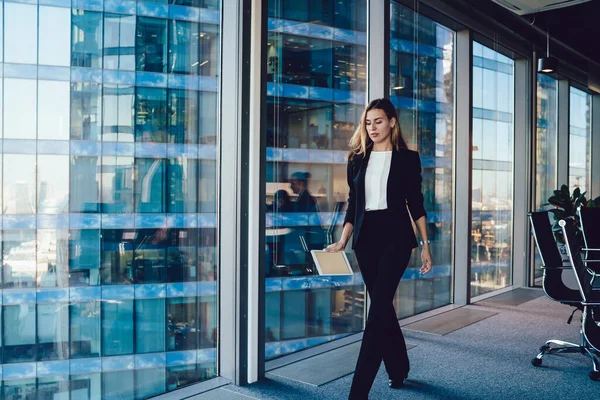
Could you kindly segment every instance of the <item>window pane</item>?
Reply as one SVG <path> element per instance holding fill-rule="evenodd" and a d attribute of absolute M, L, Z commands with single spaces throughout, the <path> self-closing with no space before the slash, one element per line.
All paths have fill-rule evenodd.
<path fill-rule="evenodd" d="M 168 334 L 167 339 L 167 351 L 191 350 L 197 348 L 197 332 L 198 326 L 196 308 L 196 297 L 182 297 L 180 298 L 168 298 L 167 301 L 168 312 L 167 321 Z"/>
<path fill-rule="evenodd" d="M 170 35 L 169 33 L 168 72 L 171 73 L 192 74 L 196 75 L 198 72 L 199 58 L 199 42 L 201 39 L 199 36 L 199 30 L 200 28 L 198 23 L 171 20 L 169 23 Z"/>
<path fill-rule="evenodd" d="M 5 399 L 36 398 L 37 392 L 35 379 L 25 379 L 21 380 L 5 380 L 3 384 L 3 393 Z"/>
<path fill-rule="evenodd" d="M 4 138 L 23 139 L 35 139 L 37 126 L 36 118 L 37 90 L 37 83 L 35 80 L 15 79 L 4 78 Z"/>
<path fill-rule="evenodd" d="M 99 140 L 102 123 L 102 85 L 90 83 L 73 82 L 71 85 L 70 120 L 71 118 L 71 139 L 80 140 Z"/>
<path fill-rule="evenodd" d="M 35 155 L 10 154 L 3 154 L 3 165 L 4 174 L 3 181 L 3 210 L 4 214 L 30 214 L 35 213 L 36 193 L 36 159 Z"/>
<path fill-rule="evenodd" d="M 71 375 L 70 384 L 70 392 L 72 400 L 102 400 L 101 373 L 93 373 L 89 374 L 75 374 Z"/>
<path fill-rule="evenodd" d="M 200 134 L 199 143 L 201 144 L 216 145 L 217 141 L 217 93 L 207 92 L 199 92 L 199 104 L 198 109 L 200 114 L 199 121 L 199 128 Z"/>
<path fill-rule="evenodd" d="M 201 281 L 217 281 L 217 260 L 216 253 L 217 239 L 216 241 L 217 232 L 217 228 L 204 228 L 200 230 L 199 238 L 200 242 L 198 252 L 199 264 L 199 276 Z"/>
<path fill-rule="evenodd" d="M 198 175 L 197 171 L 198 165 L 198 160 L 182 158 L 168 160 L 168 178 L 167 186 L 169 190 L 168 197 L 168 212 L 173 213 L 192 213 L 197 211 L 197 189 Z"/>
<path fill-rule="evenodd" d="M 54 214 L 63 213 L 68 211 L 69 189 L 69 156 L 49 155 L 38 155 L 38 213 L 49 214 Z"/>
<path fill-rule="evenodd" d="M 104 112 L 103 117 L 104 124 L 103 129 L 103 140 L 107 141 L 130 142 L 134 141 L 134 111 L 135 89 L 133 86 L 113 85 L 104 84 L 103 101 Z"/>
<path fill-rule="evenodd" d="M 198 92 L 194 91 L 180 90 L 170 90 L 168 99 L 169 103 L 168 109 L 170 112 L 168 119 L 169 131 L 169 143 L 179 143 L 194 144 L 198 142 L 198 138 L 199 128 L 198 119 L 200 115 L 198 107 Z"/>
<path fill-rule="evenodd" d="M 142 17 L 138 17 L 137 21 L 136 50 L 136 70 L 140 71 L 166 73 L 166 69 L 167 61 L 167 20 Z"/>
<path fill-rule="evenodd" d="M 140 299 L 136 301 L 136 336 L 135 340 L 136 346 L 136 353 L 142 353 L 161 352 L 165 351 L 165 299 Z"/>
<path fill-rule="evenodd" d="M 70 66 L 71 11 L 67 8 L 50 7 L 40 6 L 39 11 L 39 64 L 44 65 Z"/>
<path fill-rule="evenodd" d="M 117 300 L 113 302 L 102 302 L 102 355 L 107 356 L 133 354 L 133 300 Z"/>
<path fill-rule="evenodd" d="M 109 213 L 133 213 L 133 204 L 134 162 L 134 157 L 120 157 L 104 156 L 102 159 L 102 198 L 101 202 L 102 208 L 102 212 Z"/>
<path fill-rule="evenodd" d="M 138 88 L 136 96 L 136 142 L 147 142 L 162 143 L 166 142 L 167 128 L 167 93 L 166 89 L 145 88 Z"/>
<path fill-rule="evenodd" d="M 198 277 L 197 269 L 198 261 L 197 252 L 198 254 L 198 230 L 194 229 L 170 229 L 168 234 L 167 243 L 167 282 L 174 282 L 197 281 Z"/>
<path fill-rule="evenodd" d="M 578 186 L 582 193 L 588 191 L 589 186 L 591 158 L 590 144 L 591 140 L 591 96 L 584 92 L 571 86 L 570 89 L 569 141 L 569 188 L 571 192 Z"/>
<path fill-rule="evenodd" d="M 136 174 L 135 203 L 137 212 L 148 213 L 161 213 L 165 212 L 165 184 L 164 180 L 165 176 L 165 160 L 161 159 L 154 159 L 136 158 L 135 162 Z"/>
<path fill-rule="evenodd" d="M 36 328 L 36 308 L 35 304 L 22 303 L 17 305 L 4 305 L 2 314 L 4 327 L 3 336 L 4 363 L 30 362 L 35 360 L 35 346 L 36 340 L 35 336 Z"/>
<path fill-rule="evenodd" d="M 130 284 L 134 283 L 134 272 L 133 259 L 134 241 L 137 236 L 137 232 L 133 230 L 103 229 L 101 237 L 102 239 L 102 251 L 101 270 L 102 284 Z"/>
<path fill-rule="evenodd" d="M 216 162 L 211 160 L 200 160 L 199 171 L 199 191 L 198 189 L 199 212 L 208 213 L 216 213 L 217 189 L 216 183 L 217 169 Z"/>
<path fill-rule="evenodd" d="M 4 288 L 32 288 L 36 286 L 35 278 L 36 276 L 36 241 L 35 230 L 11 230 L 5 229 L 2 236 L 3 272 Z"/>
<path fill-rule="evenodd" d="M 69 282 L 68 259 L 68 230 L 64 229 L 39 229 L 37 239 L 37 277 L 38 287 L 67 287 Z"/>
<path fill-rule="evenodd" d="M 72 32 L 71 65 L 81 67 L 102 68 L 102 40 L 103 36 L 102 27 L 102 12 L 89 11 L 80 9 L 72 9 Z"/>
<path fill-rule="evenodd" d="M 134 260 L 135 282 L 140 284 L 145 283 L 158 283 L 165 282 L 166 276 L 165 260 L 166 250 L 166 227 L 159 229 L 138 229 L 136 232 Z"/>
<path fill-rule="evenodd" d="M 102 375 L 103 400 L 112 400 L 133 399 L 134 395 L 134 371 L 130 370 L 124 370 L 126 371 L 103 372 Z"/>
<path fill-rule="evenodd" d="M 71 286 L 95 286 L 100 284 L 99 280 L 100 250 L 100 230 L 84 229 L 86 230 L 71 230 L 69 236 L 69 274 Z"/>
<path fill-rule="evenodd" d="M 135 399 L 140 400 L 146 399 L 161 393 L 165 391 L 166 381 L 166 369 L 162 367 L 160 368 L 141 369 L 135 371 L 135 376 L 136 388 Z"/>
<path fill-rule="evenodd" d="M 135 70 L 135 16 L 132 16 L 106 13 L 104 16 L 104 69 L 127 70 Z"/>
<path fill-rule="evenodd" d="M 70 192 L 70 211 L 74 213 L 82 212 L 87 213 L 91 212 L 95 213 L 99 211 L 100 175 L 100 169 L 98 157 L 72 156 L 71 159 Z"/>
<path fill-rule="evenodd" d="M 85 302 L 72 302 L 70 305 L 70 336 L 71 358 L 79 358 L 100 357 L 100 337 L 101 333 L 100 318 L 100 301 L 87 301 Z"/>
<path fill-rule="evenodd" d="M 57 375 L 59 376 L 46 377 L 37 379 L 37 399 L 44 400 L 48 399 L 57 400 L 69 400 L 69 392 L 70 384 L 68 375 Z"/>
<path fill-rule="evenodd" d="M 68 353 L 69 345 L 69 303 L 57 303 L 47 304 L 41 303 L 37 305 L 37 314 L 38 356 L 38 361 L 67 359 L 69 357 Z"/>
<path fill-rule="evenodd" d="M 37 50 L 38 24 L 37 5 L 32 5 L 9 3 L 4 4 L 4 61 L 8 63 L 37 64 Z"/>

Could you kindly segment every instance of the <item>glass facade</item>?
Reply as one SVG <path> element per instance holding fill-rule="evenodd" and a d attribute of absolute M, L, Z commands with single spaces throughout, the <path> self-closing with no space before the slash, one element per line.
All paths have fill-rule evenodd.
<path fill-rule="evenodd" d="M 320 249 L 340 236 L 348 192 L 345 156 L 350 138 L 358 122 L 366 100 L 366 0 L 344 2 L 316 1 L 269 0 L 267 51 L 267 96 L 266 245 L 266 300 L 265 355 L 269 359 L 361 331 L 364 317 L 365 290 L 360 275 L 336 277 L 317 277 L 308 249 Z"/>
<path fill-rule="evenodd" d="M 473 59 L 472 160 L 472 186 L 471 267 L 471 295 L 476 296 L 511 285 L 512 281 L 513 160 L 514 152 L 514 61 L 496 51 L 474 41 L 473 46 Z"/>
<path fill-rule="evenodd" d="M 215 1 L 172 1 L 161 4 L 140 2 L 50 1 L 51 6 L 6 1 L 3 5 L 1 127 L 2 131 L 1 192 L 2 207 L 1 244 L 1 364 L 3 398 L 142 399 L 216 376 L 217 372 L 217 166 L 217 110 L 220 33 L 220 3 Z"/>
<path fill-rule="evenodd" d="M 571 192 L 578 186 L 582 193 L 588 191 L 590 187 L 591 153 L 591 96 L 588 94 L 574 87 L 570 87 L 569 115 L 569 188 Z M 594 199 L 599 194 L 592 194 Z M 590 198 L 589 192 L 587 197 Z"/>
<path fill-rule="evenodd" d="M 398 318 L 403 318 L 449 304 L 452 300 L 453 201 L 454 95 L 454 51 L 455 33 L 447 28 L 392 1 L 390 5 L 390 98 L 397 109 L 403 136 L 410 149 L 419 151 L 422 167 L 423 191 L 427 216 L 427 229 L 435 264 L 431 273 L 421 276 L 418 271 L 421 266 L 420 251 L 415 251 L 401 281 L 394 301 Z"/>

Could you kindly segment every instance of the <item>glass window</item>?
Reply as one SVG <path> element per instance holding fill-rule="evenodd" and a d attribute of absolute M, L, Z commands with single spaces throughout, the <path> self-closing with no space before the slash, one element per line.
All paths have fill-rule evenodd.
<path fill-rule="evenodd" d="M 138 229 L 136 233 L 134 259 L 133 265 L 134 271 L 134 278 L 136 283 L 158 283 L 165 282 L 166 276 L 165 260 L 166 250 L 166 240 L 167 228 L 159 229 Z"/>
<path fill-rule="evenodd" d="M 198 107 L 199 113 L 199 144 L 216 145 L 217 141 L 217 93 L 209 92 L 199 92 L 199 103 Z"/>
<path fill-rule="evenodd" d="M 161 19 L 142 17 L 138 17 L 136 29 L 137 33 L 136 38 L 136 70 L 140 71 L 166 73 L 167 71 L 167 20 Z"/>
<path fill-rule="evenodd" d="M 74 302 L 70 303 L 70 321 L 69 325 L 70 331 L 70 340 L 71 358 L 87 358 L 100 356 L 101 331 L 100 318 L 100 301 L 86 301 L 84 302 Z"/>
<path fill-rule="evenodd" d="M 68 211 L 69 189 L 69 156 L 55 155 L 38 155 L 38 181 L 37 195 L 38 197 L 38 213 L 45 214 L 56 214 L 63 213 Z"/>
<path fill-rule="evenodd" d="M 32 379 L 4 380 L 3 383 L 3 394 L 5 399 L 36 398 L 37 396 L 36 380 L 32 378 Z"/>
<path fill-rule="evenodd" d="M 219 26 L 210 24 L 200 24 L 200 41 L 199 72 L 201 76 L 217 77 L 219 73 L 219 48 L 220 44 L 219 33 Z"/>
<path fill-rule="evenodd" d="M 138 299 L 135 304 L 136 320 L 135 353 L 141 353 L 161 352 L 165 351 L 165 299 Z"/>
<path fill-rule="evenodd" d="M 4 138 L 19 139 L 36 139 L 37 121 L 36 105 L 37 103 L 37 82 L 33 80 L 4 78 Z"/>
<path fill-rule="evenodd" d="M 111 400 L 134 399 L 134 370 L 125 370 L 123 371 L 119 371 L 103 372 L 102 375 L 103 400 Z"/>
<path fill-rule="evenodd" d="M 197 330 L 199 326 L 196 307 L 196 297 L 179 297 L 177 298 L 167 298 L 167 351 L 191 350 L 197 348 Z"/>
<path fill-rule="evenodd" d="M 168 231 L 167 244 L 167 282 L 198 281 L 197 267 L 198 263 L 198 230 L 194 229 L 171 229 Z"/>
<path fill-rule="evenodd" d="M 38 361 L 57 360 L 69 358 L 69 304 L 57 302 L 49 304 L 40 302 L 37 306 L 37 317 Z"/>
<path fill-rule="evenodd" d="M 165 391 L 166 381 L 166 371 L 164 367 L 159 368 L 141 369 L 135 371 L 135 380 L 136 384 L 135 397 L 136 400 L 143 400 L 161 393 Z"/>
<path fill-rule="evenodd" d="M 199 343 L 198 348 L 216 348 L 217 342 L 217 315 L 216 300 L 215 296 L 201 296 L 199 298 L 198 323 L 196 329 L 198 333 L 198 337 Z M 211 364 L 217 366 L 213 363 Z"/>
<path fill-rule="evenodd" d="M 100 262 L 100 231 L 96 229 L 85 229 L 83 230 L 71 230 L 69 234 L 69 270 L 70 286 L 95 286 L 100 284 L 99 270 Z"/>
<path fill-rule="evenodd" d="M 71 82 L 71 89 L 70 111 L 71 129 L 71 139 L 78 140 L 90 140 L 94 141 L 99 140 L 102 123 L 102 85 L 93 83 Z"/>
<path fill-rule="evenodd" d="M 167 368 L 167 390 L 174 390 L 181 387 L 188 385 L 197 381 L 201 378 L 198 373 L 196 365 L 180 365 L 182 366 L 170 367 Z"/>
<path fill-rule="evenodd" d="M 134 115 L 135 87 L 124 85 L 111 85 L 105 84 L 103 94 L 103 140 L 107 141 L 130 142 L 134 142 Z"/>
<path fill-rule="evenodd" d="M 39 229 L 37 239 L 37 277 L 38 287 L 67 287 L 69 283 L 68 256 L 68 230 L 64 229 Z"/>
<path fill-rule="evenodd" d="M 135 70 L 135 37 L 136 29 L 135 27 L 136 17 L 131 15 L 125 15 L 104 13 L 104 48 L 103 53 L 105 69 L 124 70 Z"/>
<path fill-rule="evenodd" d="M 102 284 L 130 284 L 134 283 L 134 261 L 133 257 L 134 241 L 137 236 L 137 231 L 133 230 L 104 229 L 101 236 L 102 242 L 101 276 Z"/>
<path fill-rule="evenodd" d="M 199 123 L 200 112 L 198 106 L 198 92 L 194 91 L 180 90 L 169 90 L 168 97 L 168 108 L 169 112 L 168 117 L 169 136 L 168 143 L 177 143 L 194 144 L 198 143 Z"/>
<path fill-rule="evenodd" d="M 56 376 L 40 378 L 37 379 L 37 399 L 45 399 L 67 400 L 69 395 L 69 390 L 70 384 L 68 375 L 62 375 L 60 376 Z"/>
<path fill-rule="evenodd" d="M 39 9 L 39 64 L 44 65 L 70 66 L 71 20 L 71 11 L 67 8 L 50 7 L 40 6 Z"/>
<path fill-rule="evenodd" d="M 166 208 L 165 203 L 166 192 L 165 183 L 165 159 L 157 159 L 135 158 L 136 177 L 135 188 L 135 203 L 137 212 L 148 213 L 164 213 Z"/>
<path fill-rule="evenodd" d="M 199 57 L 199 43 L 202 39 L 199 35 L 200 27 L 198 23 L 170 20 L 169 27 L 170 32 L 169 37 L 168 66 L 168 73 L 192 74 L 196 75 L 198 73 Z"/>
<path fill-rule="evenodd" d="M 36 205 L 36 159 L 35 155 L 12 154 L 4 154 L 2 158 L 4 164 L 3 169 L 4 173 L 3 180 L 3 210 L 4 214 L 31 214 L 35 213 Z"/>
<path fill-rule="evenodd" d="M 199 172 L 198 195 L 199 207 L 198 211 L 204 213 L 216 213 L 217 189 L 216 180 L 217 168 L 216 161 L 212 160 L 199 160 Z"/>
<path fill-rule="evenodd" d="M 583 194 L 589 189 L 591 154 L 590 148 L 591 136 L 591 97 L 589 94 L 570 86 L 569 145 L 569 188 L 571 192 L 578 186 Z"/>
<path fill-rule="evenodd" d="M 73 213 L 94 213 L 99 212 L 100 176 L 100 169 L 98 157 L 78 156 L 71 156 L 70 193 L 70 211 Z"/>
<path fill-rule="evenodd" d="M 167 90 L 155 88 L 143 88 L 139 87 L 136 93 L 136 142 L 147 142 L 162 143 L 166 142 L 167 130 Z"/>
<path fill-rule="evenodd" d="M 4 62 L 10 63 L 33 64 L 37 64 L 38 13 L 37 12 L 37 5 L 33 5 L 13 3 L 6 3 L 4 6 Z"/>
<path fill-rule="evenodd" d="M 102 356 L 108 356 L 134 354 L 133 341 L 133 300 L 115 300 L 108 302 L 103 302 L 101 307 L 102 323 Z M 107 393 L 105 390 L 105 397 Z"/>
<path fill-rule="evenodd" d="M 72 22 L 71 61 L 71 66 L 98 68 L 102 68 L 102 41 L 103 37 L 102 26 L 102 12 L 89 11 L 80 9 L 73 9 L 71 21 Z"/>
<path fill-rule="evenodd" d="M 333 50 L 334 66 L 333 68 L 336 73 L 334 75 L 333 87 L 337 89 L 365 92 L 366 88 L 366 50 L 365 46 L 355 45 L 344 43 L 335 43 Z"/>
<path fill-rule="evenodd" d="M 101 202 L 102 208 L 102 212 L 109 213 L 133 213 L 134 158 L 132 157 L 124 157 L 104 156 L 102 159 L 102 197 Z"/>
<path fill-rule="evenodd" d="M 217 281 L 216 256 L 216 242 L 217 228 L 205 228 L 199 230 L 199 242 L 198 254 L 199 276 L 201 281 Z"/>
<path fill-rule="evenodd" d="M 31 362 L 36 360 L 36 336 L 36 304 L 23 303 L 16 305 L 4 305 L 2 314 L 3 318 L 3 352 L 4 350 L 3 362 L 8 363 Z"/>
<path fill-rule="evenodd" d="M 478 44 L 482 50 L 482 67 L 473 66 L 474 72 L 481 68 L 484 73 L 473 77 L 482 76 L 483 81 L 472 89 L 481 88 L 482 108 L 474 107 L 473 114 L 474 137 L 477 136 L 477 143 L 473 146 L 472 203 L 471 295 L 476 296 L 511 285 L 512 279 L 512 221 L 513 149 L 514 145 L 513 134 L 514 62 L 491 49 Z M 478 56 L 474 56 L 474 65 Z M 506 92 L 500 96 L 499 91 Z"/>
<path fill-rule="evenodd" d="M 174 213 L 193 213 L 197 211 L 197 206 L 198 160 L 194 159 L 180 158 L 168 160 L 167 180 L 168 194 L 168 208 L 167 212 Z"/>
<path fill-rule="evenodd" d="M 87 400 L 102 400 L 101 373 L 92 373 L 90 374 L 73 374 L 70 378 L 70 394 L 72 400 L 84 399 Z"/>
<path fill-rule="evenodd" d="M 4 288 L 33 288 L 37 285 L 35 281 L 36 275 L 36 234 L 35 230 L 11 230 L 5 229 L 2 236 L 3 272 Z"/>

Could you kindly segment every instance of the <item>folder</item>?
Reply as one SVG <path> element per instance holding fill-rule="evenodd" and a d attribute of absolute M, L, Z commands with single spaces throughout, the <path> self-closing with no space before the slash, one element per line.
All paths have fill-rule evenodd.
<path fill-rule="evenodd" d="M 353 275 L 353 271 L 344 251 L 334 252 L 327 252 L 324 250 L 311 250 L 311 254 L 319 274 L 320 275 Z"/>

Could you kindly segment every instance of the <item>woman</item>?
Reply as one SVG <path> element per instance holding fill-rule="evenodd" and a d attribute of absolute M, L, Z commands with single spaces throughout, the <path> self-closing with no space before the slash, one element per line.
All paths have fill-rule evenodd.
<path fill-rule="evenodd" d="M 393 297 L 411 256 L 412 250 L 417 244 L 411 221 L 411 216 L 418 229 L 422 244 L 420 273 L 425 274 L 431 270 L 432 262 L 426 228 L 426 217 L 421 190 L 421 168 L 419 154 L 408 149 L 402 137 L 395 108 L 388 99 L 376 99 L 367 106 L 361 118 L 360 125 L 349 142 L 351 149 L 348 154 L 347 177 L 349 188 L 348 208 L 340 241 L 327 247 L 326 251 L 342 251 L 353 233 L 352 244 L 371 300 L 371 304 L 350 393 L 350 399 L 366 399 L 383 359 L 389 378 L 389 387 L 401 388 L 409 372 L 409 363 L 406 346 L 393 305 Z"/>

